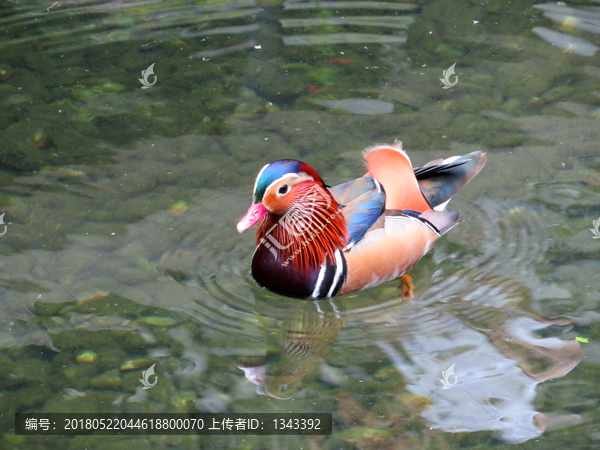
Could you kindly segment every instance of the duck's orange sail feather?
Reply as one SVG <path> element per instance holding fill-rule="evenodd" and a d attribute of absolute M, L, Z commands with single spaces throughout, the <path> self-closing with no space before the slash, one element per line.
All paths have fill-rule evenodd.
<path fill-rule="evenodd" d="M 366 176 L 372 176 L 383 185 L 386 195 L 386 209 L 407 210 L 413 210 L 421 213 L 432 209 L 423 196 L 420 189 L 409 158 L 402 149 L 401 142 L 397 141 L 393 145 L 385 144 L 377 144 L 366 149 L 364 155 L 368 169 Z"/>

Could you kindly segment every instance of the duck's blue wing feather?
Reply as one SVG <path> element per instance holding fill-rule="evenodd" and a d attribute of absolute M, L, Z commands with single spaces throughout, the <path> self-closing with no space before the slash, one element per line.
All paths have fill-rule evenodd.
<path fill-rule="evenodd" d="M 372 226 L 383 213 L 385 209 L 385 193 L 381 185 L 370 177 L 363 177 L 329 188 L 329 189 L 335 200 L 341 205 L 347 227 L 350 234 L 349 247 L 363 238 L 368 229 Z"/>

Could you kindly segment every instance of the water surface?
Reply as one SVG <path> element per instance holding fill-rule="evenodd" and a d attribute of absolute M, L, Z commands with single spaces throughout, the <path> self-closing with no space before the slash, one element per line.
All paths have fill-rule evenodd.
<path fill-rule="evenodd" d="M 394 2 L 160 1 L 16 2 L 0 0 L 0 204 L 7 233 L 0 238 L 0 439 L 6 448 L 308 448 L 313 449 L 472 448 L 595 448 L 600 438 L 598 403 L 600 290 L 598 256 L 600 241 L 590 229 L 600 214 L 600 59 L 600 5 L 596 2 Z M 360 150 L 375 142 L 402 140 L 415 166 L 442 157 L 483 149 L 488 154 L 487 168 L 449 204 L 465 221 L 441 239 L 413 270 L 414 300 L 401 299 L 396 282 L 330 300 L 309 303 L 274 295 L 256 285 L 248 270 L 255 243 L 252 231 L 239 235 L 234 227 L 249 205 L 255 176 L 263 165 L 278 158 L 299 158 L 314 167 L 330 185 L 363 175 Z M 14 435 L 15 412 L 332 412 L 334 424 L 332 436 L 120 436 L 36 437 Z M 155 363 L 157 386 L 144 391 L 138 378 Z M 443 72 L 455 63 L 456 85 L 444 90 Z M 142 89 L 143 71 L 154 63 L 149 89 Z M 444 372 L 452 367 L 456 384 L 444 390 Z"/>

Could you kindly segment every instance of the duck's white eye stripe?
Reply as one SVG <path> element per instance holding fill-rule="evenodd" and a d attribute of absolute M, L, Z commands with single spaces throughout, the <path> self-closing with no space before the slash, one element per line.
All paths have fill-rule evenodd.
<path fill-rule="evenodd" d="M 286 173 L 286 174 L 272 182 L 267 188 L 265 191 L 266 192 L 274 185 L 288 177 L 300 177 L 300 175 L 296 173 Z"/>
<path fill-rule="evenodd" d="M 258 181 L 266 168 L 271 164 L 266 164 L 260 171 L 256 178 L 253 191 L 253 197 L 256 193 L 256 189 Z"/>

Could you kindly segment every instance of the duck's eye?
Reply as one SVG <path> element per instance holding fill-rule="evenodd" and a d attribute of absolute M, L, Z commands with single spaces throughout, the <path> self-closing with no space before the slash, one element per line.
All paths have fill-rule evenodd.
<path fill-rule="evenodd" d="M 289 185 L 285 184 L 281 186 L 278 191 L 278 195 L 286 195 L 289 190 Z"/>

